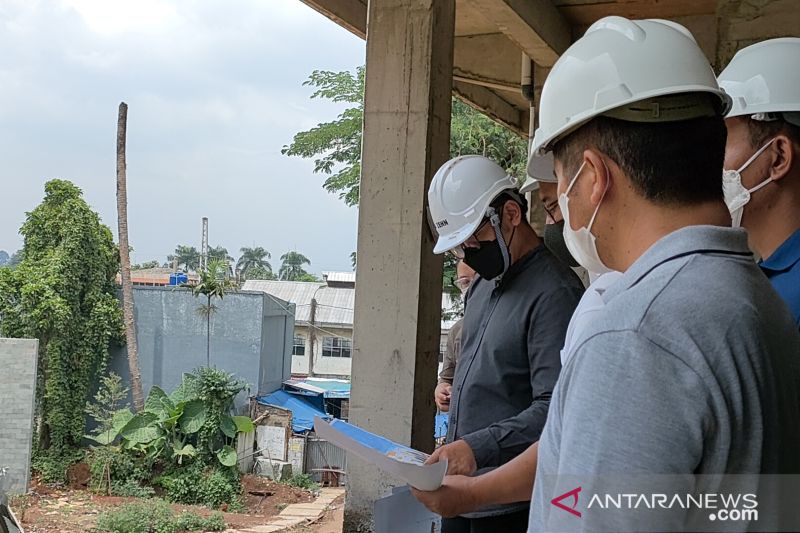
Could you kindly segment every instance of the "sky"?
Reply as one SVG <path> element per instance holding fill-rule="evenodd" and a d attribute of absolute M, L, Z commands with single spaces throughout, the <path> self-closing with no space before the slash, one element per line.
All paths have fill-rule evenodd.
<path fill-rule="evenodd" d="M 54 178 L 68 179 L 84 190 L 84 198 L 116 235 L 116 125 L 119 102 L 128 103 L 127 162 L 129 233 L 133 263 L 157 259 L 163 263 L 178 243 L 200 247 L 202 217 L 209 217 L 209 244 L 224 246 L 236 258 L 241 247 L 262 246 L 271 252 L 273 268 L 278 269 L 281 254 L 294 248 L 311 259 L 310 271 L 351 270 L 350 253 L 356 249 L 357 210 L 322 188 L 325 176 L 313 173 L 313 161 L 280 155 L 295 133 L 337 117 L 343 105 L 309 99 L 313 89 L 301 85 L 313 70 L 352 70 L 364 62 L 364 42 L 296 0 L 4 0 L 0 4 L 0 167 L 0 249 L 11 252 L 23 246 L 18 231 L 27 213 L 42 201 L 44 182 Z"/>

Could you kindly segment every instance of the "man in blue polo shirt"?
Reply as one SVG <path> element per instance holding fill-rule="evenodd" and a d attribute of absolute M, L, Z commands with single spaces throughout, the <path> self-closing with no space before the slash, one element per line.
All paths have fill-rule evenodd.
<path fill-rule="evenodd" d="M 728 133 L 723 178 L 725 199 L 731 212 L 734 226 L 740 225 L 748 230 L 750 245 L 762 259 L 759 265 L 792 312 L 796 322 L 800 327 L 800 69 L 793 67 L 800 64 L 800 38 L 780 38 L 761 42 L 740 50 L 719 77 L 719 84 L 733 99 L 733 106 L 725 119 Z"/>

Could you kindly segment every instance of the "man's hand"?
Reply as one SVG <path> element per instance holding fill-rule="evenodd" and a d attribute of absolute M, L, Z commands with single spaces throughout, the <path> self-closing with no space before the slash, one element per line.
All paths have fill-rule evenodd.
<path fill-rule="evenodd" d="M 445 445 L 435 450 L 432 455 L 428 458 L 425 464 L 432 464 L 447 459 L 448 463 L 447 472 L 448 475 L 471 475 L 476 471 L 477 467 L 473 451 L 467 442 L 463 440 L 458 440 Z"/>
<path fill-rule="evenodd" d="M 422 491 L 412 488 L 412 493 L 429 510 L 445 518 L 449 518 L 477 510 L 481 505 L 476 496 L 476 492 L 472 488 L 476 480 L 481 479 L 464 476 L 448 476 L 444 478 L 442 486 L 434 491 Z"/>
<path fill-rule="evenodd" d="M 444 382 L 437 385 L 435 391 L 435 402 L 438 408 L 442 412 L 447 412 L 449 409 L 452 385 Z"/>

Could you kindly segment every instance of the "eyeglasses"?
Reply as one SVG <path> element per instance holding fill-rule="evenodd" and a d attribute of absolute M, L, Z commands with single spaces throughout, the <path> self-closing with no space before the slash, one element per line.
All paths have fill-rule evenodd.
<path fill-rule="evenodd" d="M 475 236 L 484 228 L 486 224 L 490 222 L 490 218 L 485 218 L 468 239 L 463 243 L 448 251 L 453 255 L 453 256 L 460 260 L 464 259 L 465 255 L 465 244 L 471 241 L 475 242 L 479 242 Z M 474 248 L 476 246 L 470 246 Z"/>
<path fill-rule="evenodd" d="M 462 291 L 462 292 L 467 290 L 471 284 L 472 279 L 468 277 L 459 277 L 453 281 L 453 285 Z"/>
<path fill-rule="evenodd" d="M 556 222 L 556 217 L 555 219 L 554 212 L 555 210 L 558 206 L 557 202 L 556 204 L 551 204 L 549 209 L 547 205 L 543 204 L 542 205 L 543 209 L 544 209 L 551 221 Z"/>

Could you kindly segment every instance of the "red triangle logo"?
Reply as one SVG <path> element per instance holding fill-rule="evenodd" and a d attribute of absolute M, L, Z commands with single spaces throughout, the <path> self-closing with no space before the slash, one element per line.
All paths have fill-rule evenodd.
<path fill-rule="evenodd" d="M 582 515 L 580 511 L 575 510 L 578 503 L 578 495 L 581 491 L 583 487 L 577 487 L 551 500 L 551 503 L 557 507 L 570 513 L 580 518 Z M 573 500 L 571 507 L 566 505 L 561 501 L 571 497 Z"/>

